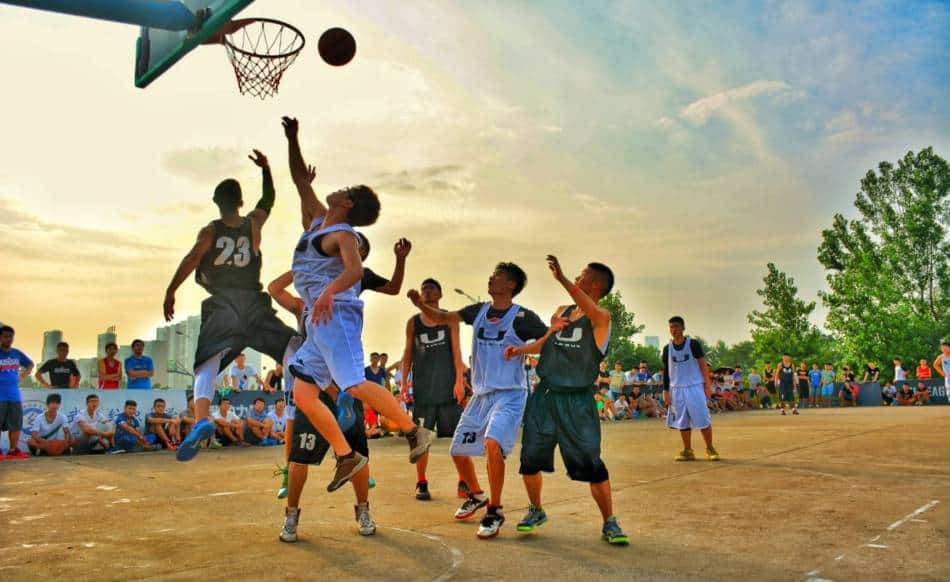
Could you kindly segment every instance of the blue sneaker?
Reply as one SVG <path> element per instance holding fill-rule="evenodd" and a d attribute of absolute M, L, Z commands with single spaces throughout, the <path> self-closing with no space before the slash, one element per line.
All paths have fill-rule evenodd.
<path fill-rule="evenodd" d="M 198 454 L 200 445 L 204 441 L 214 436 L 215 430 L 213 425 L 209 419 L 206 418 L 196 423 L 189 435 L 182 441 L 176 452 L 176 459 L 181 462 L 186 462 L 191 460 Z"/>
<path fill-rule="evenodd" d="M 270 438 L 269 437 L 261 440 L 260 445 L 261 446 L 274 446 L 278 444 L 276 439 Z"/>
<path fill-rule="evenodd" d="M 355 401 L 352 396 L 345 392 L 340 392 L 336 400 L 337 414 L 337 420 L 342 432 L 348 431 L 356 423 L 356 414 L 354 410 Z"/>
<path fill-rule="evenodd" d="M 376 484 L 376 482 L 374 478 L 370 477 L 368 480 L 368 488 L 371 489 L 375 488 Z"/>

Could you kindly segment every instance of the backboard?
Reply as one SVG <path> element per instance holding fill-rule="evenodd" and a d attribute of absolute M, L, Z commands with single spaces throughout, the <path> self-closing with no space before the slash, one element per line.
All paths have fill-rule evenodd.
<path fill-rule="evenodd" d="M 142 27 L 136 46 L 135 71 L 135 86 L 143 89 L 197 46 L 213 38 L 228 21 L 254 1 L 252 0 L 172 0 L 186 6 L 197 18 L 195 27 L 186 31 L 176 31 Z"/>

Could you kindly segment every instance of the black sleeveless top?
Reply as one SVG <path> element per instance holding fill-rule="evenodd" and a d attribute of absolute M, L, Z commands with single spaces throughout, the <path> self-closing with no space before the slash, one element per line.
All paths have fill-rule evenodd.
<path fill-rule="evenodd" d="M 604 356 L 597 344 L 592 324 L 589 318 L 584 315 L 557 333 L 549 337 L 541 351 L 537 372 L 548 389 L 561 392 L 590 391 L 599 374 L 599 365 Z M 561 315 L 568 319 L 577 306 L 570 306 Z"/>
<path fill-rule="evenodd" d="M 782 366 L 779 370 L 779 378 L 780 386 L 787 388 L 794 387 L 796 382 L 796 371 L 793 365 L 788 367 Z"/>
<path fill-rule="evenodd" d="M 442 404 L 454 402 L 455 367 L 450 329 L 447 325 L 426 326 L 423 322 L 421 316 L 416 315 L 413 322 L 414 338 L 412 361 L 412 381 L 414 402 L 422 404 Z"/>
<path fill-rule="evenodd" d="M 252 221 L 245 216 L 238 227 L 228 227 L 220 219 L 211 223 L 214 230 L 214 245 L 202 258 L 195 275 L 197 283 L 212 293 L 227 289 L 262 290 L 260 279 L 262 260 L 261 254 L 253 251 Z"/>

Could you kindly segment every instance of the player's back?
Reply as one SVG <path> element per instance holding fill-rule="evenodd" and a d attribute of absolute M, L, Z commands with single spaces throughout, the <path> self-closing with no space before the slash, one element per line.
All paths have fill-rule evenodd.
<path fill-rule="evenodd" d="M 196 281 L 212 293 L 230 289 L 261 291 L 262 287 L 260 280 L 262 257 L 260 252 L 254 252 L 252 222 L 248 217 L 242 217 L 241 222 L 238 226 L 228 226 L 220 219 L 212 222 L 214 245 L 205 255 L 196 271 Z"/>
<path fill-rule="evenodd" d="M 334 232 L 346 232 L 356 236 L 355 232 L 349 224 L 342 223 L 321 229 L 323 219 L 319 218 L 302 234 L 294 253 L 292 266 L 295 289 L 306 305 L 312 305 L 327 286 L 344 271 L 344 265 L 340 256 L 328 256 L 322 251 L 321 242 L 325 236 Z M 336 295 L 334 301 L 358 301 L 358 284 Z"/>

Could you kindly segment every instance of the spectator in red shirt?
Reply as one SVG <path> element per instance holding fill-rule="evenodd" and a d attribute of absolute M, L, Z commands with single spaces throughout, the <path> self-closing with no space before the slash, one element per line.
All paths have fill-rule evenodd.
<path fill-rule="evenodd" d="M 106 356 L 100 360 L 98 364 L 99 380 L 99 389 L 118 389 L 122 378 L 122 366 L 115 356 L 118 350 L 118 346 L 114 343 L 110 342 L 105 346 Z"/>
<path fill-rule="evenodd" d="M 916 370 L 916 376 L 918 380 L 928 380 L 932 378 L 932 372 L 927 360 L 921 359 L 918 366 Z"/>

